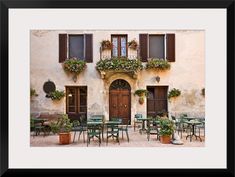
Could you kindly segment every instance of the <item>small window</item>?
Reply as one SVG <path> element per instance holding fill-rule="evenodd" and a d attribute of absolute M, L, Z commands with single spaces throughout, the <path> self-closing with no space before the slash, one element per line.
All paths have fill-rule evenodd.
<path fill-rule="evenodd" d="M 84 58 L 84 35 L 69 35 L 69 57 L 72 58 L 70 57 L 75 57 L 79 59 L 84 60 L 85 56 Z"/>
<path fill-rule="evenodd" d="M 113 35 L 111 36 L 112 40 L 113 47 L 112 50 L 112 57 L 127 57 L 127 35 Z"/>
<path fill-rule="evenodd" d="M 165 57 L 165 35 L 149 35 L 149 57 L 151 58 L 155 58 L 164 59 Z"/>

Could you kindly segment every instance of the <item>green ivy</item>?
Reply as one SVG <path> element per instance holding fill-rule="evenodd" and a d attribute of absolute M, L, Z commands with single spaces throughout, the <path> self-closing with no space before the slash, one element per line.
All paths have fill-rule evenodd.
<path fill-rule="evenodd" d="M 55 91 L 50 93 L 49 96 L 52 100 L 59 100 L 65 96 L 65 95 L 64 91 L 60 91 L 56 90 Z"/>
<path fill-rule="evenodd" d="M 82 60 L 78 59 L 74 57 L 75 58 L 66 59 L 63 64 L 64 70 L 72 73 L 78 74 L 84 70 L 86 65 L 86 62 Z"/>
<path fill-rule="evenodd" d="M 114 70 L 119 71 L 117 70 L 128 71 L 138 71 L 143 69 L 143 66 L 141 61 L 139 60 L 141 59 L 129 59 L 125 57 L 115 57 L 108 59 L 104 59 L 97 62 L 96 65 L 97 70 L 101 71 L 110 70 Z"/>
<path fill-rule="evenodd" d="M 181 91 L 179 89 L 173 88 L 173 89 L 169 91 L 168 96 L 168 98 L 175 97 L 177 97 L 181 95 Z"/>
<path fill-rule="evenodd" d="M 155 58 L 151 58 L 153 59 L 149 59 L 146 65 L 146 69 L 151 69 L 162 70 L 166 70 L 170 69 L 170 64 L 167 60 Z"/>
<path fill-rule="evenodd" d="M 173 134 L 174 132 L 175 126 L 173 121 L 169 119 L 165 118 L 160 118 L 162 119 L 159 119 L 160 130 L 159 131 L 160 136 L 168 136 Z"/>

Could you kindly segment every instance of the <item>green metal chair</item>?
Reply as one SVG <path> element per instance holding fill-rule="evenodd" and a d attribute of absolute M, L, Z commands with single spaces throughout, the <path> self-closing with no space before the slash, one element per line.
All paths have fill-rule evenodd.
<path fill-rule="evenodd" d="M 41 121 L 31 118 L 30 121 L 30 129 L 34 132 L 33 137 L 39 135 L 40 135 L 41 132 L 43 132 L 45 137 L 46 133 L 45 128 L 45 126 L 43 126 Z"/>
<path fill-rule="evenodd" d="M 129 125 L 131 120 L 128 120 L 128 123 L 126 125 L 122 125 L 119 127 L 119 131 L 121 131 L 122 133 L 122 140 L 123 138 L 123 132 L 127 132 L 126 133 L 126 134 L 128 142 L 129 142 L 129 138 L 128 129 L 128 125 Z"/>
<path fill-rule="evenodd" d="M 142 118 L 144 116 L 141 114 L 135 114 L 134 119 L 134 132 L 135 130 L 137 125 L 142 125 L 142 121 L 139 121 L 138 118 Z"/>
<path fill-rule="evenodd" d="M 95 125 L 97 124 L 92 125 L 88 124 L 87 127 L 87 147 L 89 143 L 90 145 L 90 139 L 93 139 L 93 141 L 95 137 L 98 138 L 99 145 L 100 147 L 101 141 L 101 132 L 102 130 L 100 125 Z"/>
<path fill-rule="evenodd" d="M 74 120 L 72 123 L 72 130 L 74 133 L 73 143 L 75 141 L 75 137 L 77 132 L 79 133 L 78 140 L 79 140 L 82 133 L 83 133 L 83 140 L 85 144 L 85 134 L 86 128 L 84 131 L 84 128 L 78 120 Z"/>
<path fill-rule="evenodd" d="M 151 135 L 155 135 L 157 136 L 157 140 L 160 140 L 159 131 L 159 126 L 157 120 L 157 118 L 152 118 L 154 119 L 148 120 L 147 125 L 147 133 L 146 131 L 147 135 L 147 139 L 149 142 L 150 136 Z"/>
<path fill-rule="evenodd" d="M 107 146 L 108 144 L 108 140 L 110 137 L 115 138 L 116 138 L 116 140 L 120 145 L 119 138 L 119 128 L 118 124 L 107 124 L 106 129 L 107 127 L 106 135 L 107 133 L 106 144 Z"/>

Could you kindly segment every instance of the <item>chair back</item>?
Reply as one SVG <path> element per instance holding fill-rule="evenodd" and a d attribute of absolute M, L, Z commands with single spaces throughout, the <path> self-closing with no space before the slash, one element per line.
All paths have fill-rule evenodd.
<path fill-rule="evenodd" d="M 135 118 L 142 118 L 143 117 L 142 114 L 137 113 L 136 115 L 135 113 Z"/>

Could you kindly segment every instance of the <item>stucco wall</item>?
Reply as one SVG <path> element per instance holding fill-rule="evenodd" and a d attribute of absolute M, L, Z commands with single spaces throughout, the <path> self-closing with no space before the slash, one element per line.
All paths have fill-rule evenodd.
<path fill-rule="evenodd" d="M 30 34 L 30 87 L 36 89 L 39 96 L 31 98 L 31 113 L 40 112 L 42 113 L 47 112 L 51 114 L 65 112 L 65 98 L 59 101 L 53 101 L 50 99 L 46 98 L 43 89 L 43 83 L 49 80 L 53 81 L 56 85 L 56 89 L 61 90 L 65 90 L 65 86 L 82 86 L 86 85 L 88 89 L 88 96 L 87 100 L 88 112 L 88 117 L 92 114 L 104 114 L 107 120 L 109 113 L 109 101 L 108 97 L 109 87 L 112 82 L 117 79 L 125 79 L 131 86 L 131 118 L 136 112 L 146 114 L 146 101 L 142 106 L 138 102 L 138 97 L 133 95 L 134 91 L 139 88 L 146 88 L 146 86 L 152 86 L 165 85 L 169 86 L 169 90 L 173 88 L 177 88 L 181 90 L 181 96 L 177 98 L 169 100 L 168 107 L 168 111 L 173 114 L 176 114 L 184 112 L 194 116 L 203 116 L 205 111 L 205 100 L 201 93 L 201 89 L 205 87 L 205 40 L 204 31 L 195 31 L 191 30 L 179 31 L 180 30 L 172 31 L 127 31 L 107 31 L 109 30 L 99 31 L 94 30 L 92 31 L 70 31 L 72 30 L 64 31 L 46 31 L 32 30 Z M 135 80 L 124 74 L 117 74 L 112 76 L 106 80 L 102 80 L 99 73 L 95 68 L 96 64 L 100 57 L 99 49 L 100 47 L 100 42 L 104 39 L 110 39 L 111 34 L 128 34 L 128 41 L 134 39 L 139 40 L 139 33 L 160 34 L 171 33 L 175 33 L 176 47 L 176 61 L 171 63 L 171 68 L 169 71 L 159 72 L 153 70 L 149 71 L 144 70 L 138 73 L 138 79 Z M 87 63 L 87 68 L 79 75 L 76 84 L 72 79 L 72 75 L 66 74 L 58 60 L 59 55 L 58 46 L 58 33 L 78 34 L 89 33 L 93 33 L 93 63 Z M 128 50 L 128 55 L 136 55 L 136 51 L 132 51 Z M 157 75 L 161 78 L 158 84 L 155 79 Z M 110 53 L 103 53 L 103 55 L 110 55 Z"/>

